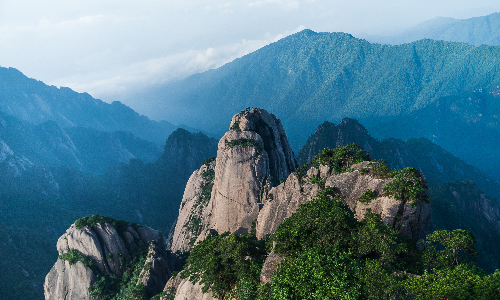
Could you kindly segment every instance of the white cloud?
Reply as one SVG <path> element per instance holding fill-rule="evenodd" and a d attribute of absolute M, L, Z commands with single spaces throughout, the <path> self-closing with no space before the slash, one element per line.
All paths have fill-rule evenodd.
<path fill-rule="evenodd" d="M 286 9 L 291 9 L 295 10 L 299 8 L 301 6 L 300 5 L 299 1 L 293 1 L 275 0 L 259 0 L 261 1 L 257 1 L 248 3 L 248 7 L 260 7 L 271 4 L 277 4 Z"/>
<path fill-rule="evenodd" d="M 87 92 L 98 98 L 114 98 L 125 95 L 144 88 L 187 77 L 194 74 L 217 68 L 240 57 L 244 56 L 280 39 L 289 35 L 305 29 L 303 25 L 292 30 L 286 31 L 276 35 L 265 34 L 262 39 L 250 40 L 243 39 L 239 42 L 225 45 L 216 48 L 210 47 L 204 50 L 192 50 L 143 61 L 138 63 L 134 63 L 119 69 L 110 70 L 99 73 L 90 73 L 56 80 L 53 84 L 60 86 L 68 86 L 77 91 L 82 92 Z"/>

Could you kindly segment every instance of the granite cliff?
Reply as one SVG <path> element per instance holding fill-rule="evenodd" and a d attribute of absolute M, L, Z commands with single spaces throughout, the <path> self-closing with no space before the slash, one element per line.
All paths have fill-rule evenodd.
<path fill-rule="evenodd" d="M 139 296 L 150 297 L 162 291 L 175 263 L 174 258 L 165 251 L 165 242 L 162 232 L 147 227 L 97 216 L 77 220 L 57 241 L 58 259 L 45 279 L 44 288 L 45 299 L 73 299 L 84 300 L 101 299 L 108 293 L 135 293 Z"/>
<path fill-rule="evenodd" d="M 208 161 L 192 174 L 184 193 L 172 242 L 172 251 L 187 251 L 210 234 L 219 234 L 225 232 L 248 233 L 253 222 L 256 221 L 256 234 L 258 239 L 274 233 L 279 225 L 296 211 L 300 205 L 313 199 L 323 188 L 330 187 L 337 189 L 343 201 L 354 213 L 360 221 L 368 211 L 380 215 L 383 223 L 395 228 L 402 237 L 418 240 L 424 238 L 429 227 L 431 214 L 430 205 L 427 201 L 427 182 L 422 178 L 422 192 L 416 201 L 411 202 L 384 195 L 384 187 L 396 179 L 390 176 L 381 176 L 379 170 L 384 167 L 375 162 L 366 161 L 352 165 L 340 172 L 327 162 L 322 161 L 307 170 L 297 170 L 294 157 L 278 119 L 264 110 L 255 108 L 235 114 L 230 125 L 230 130 L 220 139 L 216 159 Z M 201 285 L 190 283 L 189 278 L 171 278 L 164 291 L 175 294 L 175 299 L 201 299 Z M 279 257 L 271 252 L 264 266 L 261 276 L 261 282 L 269 282 L 271 273 L 275 270 Z M 368 201 L 359 201 L 367 190 L 377 195 Z M 203 299 L 212 299 L 210 294 L 203 294 Z"/>

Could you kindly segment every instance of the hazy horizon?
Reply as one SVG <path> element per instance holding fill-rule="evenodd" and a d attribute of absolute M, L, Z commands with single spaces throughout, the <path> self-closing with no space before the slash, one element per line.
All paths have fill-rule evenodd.
<path fill-rule="evenodd" d="M 286 36 L 307 28 L 319 32 L 346 32 L 354 35 L 392 35 L 436 17 L 448 17 L 463 19 L 491 14 L 500 11 L 500 4 L 496 1 L 439 1 L 386 1 L 382 3 L 373 3 L 367 0 L 358 0 L 349 2 L 310 0 L 271 0 L 230 2 L 208 1 L 170 1 L 166 3 L 159 1 L 126 2 L 109 0 L 99 1 L 74 1 L 70 3 L 60 0 L 41 3 L 31 0 L 0 0 L 0 66 L 16 68 L 28 76 L 52 85 L 69 87 L 79 92 L 87 92 L 96 98 L 109 102 L 147 87 L 184 77 L 218 67 Z M 131 103 L 130 96 L 124 104 L 137 107 L 141 103 Z"/>

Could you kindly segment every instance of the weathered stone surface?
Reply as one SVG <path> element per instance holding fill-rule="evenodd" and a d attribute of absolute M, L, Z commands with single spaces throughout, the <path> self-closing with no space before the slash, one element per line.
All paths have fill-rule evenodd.
<path fill-rule="evenodd" d="M 104 253 L 102 249 L 101 244 L 97 235 L 94 231 L 90 230 L 86 227 L 77 230 L 73 224 L 58 240 L 57 247 L 59 254 L 65 254 L 69 249 L 75 250 L 85 255 L 94 261 L 100 272 L 105 272 L 109 274 L 110 270 L 106 262 Z"/>
<path fill-rule="evenodd" d="M 325 166 L 309 169 L 302 185 L 295 174 L 291 174 L 285 182 L 276 187 L 272 188 L 266 196 L 267 200 L 263 201 L 264 205 L 258 217 L 257 224 L 257 237 L 261 238 L 268 234 L 273 234 L 284 219 L 294 214 L 300 205 L 314 198 L 320 189 L 317 185 L 310 183 L 310 178 L 319 176 L 325 179 L 325 187 L 333 187 L 337 188 L 343 200 L 356 215 L 357 219 L 362 219 L 368 210 L 381 216 L 383 223 L 388 224 L 397 229 L 402 236 L 418 240 L 424 238 L 430 225 L 430 203 L 421 201 L 414 207 L 396 199 L 383 196 L 378 197 L 366 205 L 358 201 L 361 195 L 367 190 L 377 191 L 380 195 L 384 194 L 382 188 L 393 179 L 379 179 L 369 175 L 362 175 L 358 170 L 370 168 L 370 162 L 363 162 L 352 166 L 354 171 L 337 174 L 333 174 L 332 170 Z"/>
<path fill-rule="evenodd" d="M 193 232 L 187 229 L 194 218 L 200 218 L 199 228 L 206 228 L 209 222 L 208 216 L 210 212 L 207 208 L 207 203 L 200 203 L 200 194 L 201 196 L 203 185 L 212 184 L 203 178 L 203 174 L 207 172 L 215 169 L 215 161 L 207 165 L 205 163 L 197 170 L 193 172 L 186 186 L 180 208 L 179 209 L 179 216 L 176 223 L 171 246 L 171 252 L 184 251 L 190 251 L 191 247 L 189 243 L 192 238 L 197 238 Z"/>
<path fill-rule="evenodd" d="M 45 299 L 52 299 L 56 300 L 65 299 L 91 299 L 88 289 L 91 284 L 95 281 L 95 274 L 88 268 L 84 267 L 82 263 L 78 262 L 71 266 L 68 261 L 58 259 L 46 277 L 44 285 L 44 291 Z"/>
<path fill-rule="evenodd" d="M 273 250 L 268 256 L 266 259 L 261 272 L 260 277 L 260 282 L 266 284 L 271 284 L 271 278 L 272 274 L 277 268 L 278 263 L 282 260 L 281 259 Z"/>
<path fill-rule="evenodd" d="M 258 216 L 256 230 L 257 238 L 262 239 L 265 235 L 274 233 L 279 225 L 287 218 L 291 216 L 298 208 L 302 204 L 314 198 L 314 197 L 320 189 L 317 185 L 313 184 L 307 181 L 301 186 L 299 179 L 295 174 L 291 174 L 285 182 L 271 189 L 268 194 L 264 194 L 263 206 Z"/>
<path fill-rule="evenodd" d="M 210 218 L 210 228 L 216 229 L 219 232 L 235 232 L 238 230 L 245 232 L 249 231 L 252 223 L 258 215 L 262 184 L 266 178 L 270 175 L 267 154 L 263 149 L 263 143 L 261 138 L 256 132 L 231 130 L 224 135 L 220 140 L 217 155 L 215 173 L 215 179 L 210 202 L 208 206 L 212 214 Z M 227 144 L 242 140 L 252 141 L 253 145 L 244 146 L 236 145 L 231 147 Z"/>
<path fill-rule="evenodd" d="M 99 236 L 102 242 L 101 246 L 104 252 L 106 259 L 107 264 L 111 272 L 119 276 L 123 274 L 121 268 L 125 263 L 125 261 L 130 261 L 131 257 L 126 247 L 124 242 L 117 232 L 114 227 L 106 223 L 102 227 L 100 223 L 93 227 L 93 231 Z"/>
<path fill-rule="evenodd" d="M 173 264 L 164 247 L 165 241 L 161 232 L 141 225 L 135 229 L 129 226 L 123 230 L 124 241 L 113 226 L 107 223 L 103 225 L 97 224 L 90 229 L 86 227 L 77 230 L 74 224 L 58 239 L 57 248 L 59 254 L 64 254 L 70 250 L 77 251 L 92 260 L 92 264 L 96 267 L 95 271 L 102 274 L 112 273 L 121 277 L 123 266 L 133 259 L 127 248 L 134 249 L 150 243 L 150 247 L 145 266 L 137 283 L 147 285 L 147 291 L 151 296 L 163 290 Z M 95 280 L 97 275 L 91 268 L 85 267 L 81 261 L 71 265 L 67 261 L 59 259 L 46 277 L 44 285 L 45 300 L 57 300 L 61 299 L 72 300 L 91 300 L 88 290 Z"/>
<path fill-rule="evenodd" d="M 422 201 L 414 207 L 397 200 L 382 196 L 376 198 L 366 205 L 359 202 L 359 197 L 368 189 L 382 193 L 383 187 L 393 179 L 379 179 L 359 170 L 374 167 L 365 162 L 351 166 L 353 171 L 335 175 L 331 168 L 323 165 L 318 168 L 310 168 L 304 178 L 300 179 L 295 173 L 296 163 L 281 124 L 276 117 L 260 109 L 254 109 L 234 115 L 230 125 L 230 129 L 219 141 L 215 170 L 215 179 L 210 200 L 206 208 L 199 214 L 203 230 L 198 235 L 196 242 L 203 240 L 212 231 L 220 233 L 227 231 L 232 232 L 248 232 L 253 221 L 257 219 L 256 232 L 258 239 L 273 233 L 282 222 L 296 212 L 300 205 L 313 199 L 323 187 L 336 187 L 342 199 L 356 215 L 357 219 L 362 219 L 368 210 L 380 215 L 383 221 L 397 229 L 401 235 L 418 240 L 424 237 L 430 222 L 430 205 Z M 180 215 L 175 231 L 172 250 L 186 250 L 186 234 L 181 231 L 194 211 L 194 200 L 198 198 L 203 184 L 202 174 L 203 166 L 191 176 L 186 188 L 180 211 Z M 177 287 L 176 299 L 205 299 L 200 286 L 192 284 L 186 279 L 171 285 Z M 280 259 L 274 252 L 267 259 L 261 274 L 261 282 L 270 283 L 272 273 Z M 312 177 L 319 177 L 323 179 L 315 183 L 310 182 Z"/>
<path fill-rule="evenodd" d="M 236 123 L 241 131 L 253 131 L 260 135 L 263 141 L 264 149 L 268 155 L 270 172 L 272 178 L 276 182 L 286 179 L 291 172 L 295 171 L 296 167 L 296 160 L 290 146 L 285 132 L 280 120 L 273 115 L 262 109 L 254 108 L 248 112 L 243 111 L 233 116 L 229 127 L 233 129 Z"/>
<path fill-rule="evenodd" d="M 211 292 L 203 293 L 202 290 L 202 286 L 198 283 L 193 285 L 189 280 L 189 277 L 181 281 L 177 288 L 176 294 L 174 300 L 214 300 L 218 299 L 213 297 Z"/>
<path fill-rule="evenodd" d="M 137 284 L 142 284 L 147 287 L 146 290 L 149 298 L 163 291 L 166 284 L 167 280 L 170 276 L 170 269 L 168 263 L 170 259 L 164 248 L 160 246 L 156 243 L 151 243 L 148 252 L 144 268 L 143 269 L 140 274 L 140 278 Z"/>

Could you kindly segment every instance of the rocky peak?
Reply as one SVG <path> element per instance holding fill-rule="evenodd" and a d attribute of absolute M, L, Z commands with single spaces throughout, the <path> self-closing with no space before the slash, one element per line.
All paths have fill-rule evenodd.
<path fill-rule="evenodd" d="M 146 294 L 150 297 L 162 291 L 173 267 L 174 258 L 165 251 L 165 241 L 161 232 L 144 226 L 129 224 L 125 222 L 97 216 L 96 222 L 83 223 L 88 219 L 81 219 L 71 226 L 58 240 L 57 247 L 59 258 L 46 277 L 44 285 L 45 300 L 73 299 L 84 300 L 92 298 L 89 288 L 101 278 L 113 277 L 122 283 L 126 280 L 136 280 L 135 285 L 144 285 Z M 132 274 L 131 279 L 123 274 L 127 271 Z"/>
<path fill-rule="evenodd" d="M 248 131 L 257 133 L 261 138 L 263 142 L 263 149 L 268 154 L 270 174 L 272 178 L 276 183 L 287 178 L 289 174 L 293 172 L 296 167 L 296 163 L 293 152 L 288 141 L 286 134 L 280 120 L 273 115 L 262 109 L 254 108 L 250 110 L 248 109 L 237 114 L 232 119 L 230 125 L 230 130 L 241 131 Z"/>
<path fill-rule="evenodd" d="M 220 232 L 248 232 L 262 207 L 262 195 L 265 190 L 287 178 L 296 169 L 296 162 L 292 151 L 280 120 L 262 109 L 254 108 L 240 112 L 232 118 L 229 131 L 220 139 L 215 162 L 204 165 L 194 172 L 186 187 L 179 214 L 172 243 L 172 251 L 183 250 L 188 250 L 195 241 L 203 239 L 208 229 Z M 209 202 L 204 195 L 210 190 Z M 213 172 L 213 176 L 207 176 L 209 172 Z"/>

